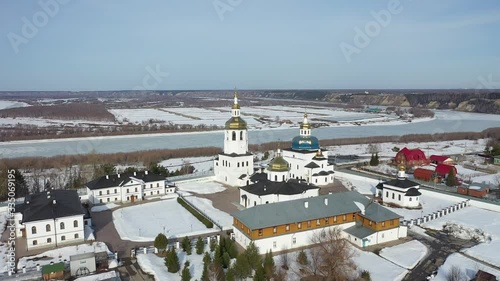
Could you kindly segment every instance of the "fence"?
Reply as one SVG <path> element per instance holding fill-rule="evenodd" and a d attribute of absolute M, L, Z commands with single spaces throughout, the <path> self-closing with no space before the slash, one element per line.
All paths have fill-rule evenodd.
<path fill-rule="evenodd" d="M 419 226 L 422 224 L 433 220 L 449 214 L 466 207 L 471 205 L 470 204 L 470 200 L 467 200 L 460 202 L 446 208 L 437 211 L 417 219 L 406 220 L 404 219 L 400 221 L 400 224 L 404 226 L 410 226 L 415 225 Z"/>

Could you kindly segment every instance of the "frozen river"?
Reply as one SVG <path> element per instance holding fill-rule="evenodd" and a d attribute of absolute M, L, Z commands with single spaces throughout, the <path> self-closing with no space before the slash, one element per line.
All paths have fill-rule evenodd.
<path fill-rule="evenodd" d="M 135 151 L 157 149 L 168 149 L 209 146 L 223 147 L 223 131 L 210 132 L 169 134 L 143 135 L 137 135 L 106 137 L 55 140 L 24 141 L 0 143 L 0 157 L 5 158 L 40 156 L 46 157 L 60 155 L 85 154 L 94 151 L 98 153 L 130 152 Z M 479 114 L 448 111 L 436 111 L 436 118 L 430 121 L 398 124 L 389 124 L 337 127 L 329 127 L 314 129 L 312 134 L 320 139 L 328 139 L 352 137 L 359 137 L 414 134 L 428 134 L 448 132 L 473 131 L 481 131 L 487 128 L 500 127 L 500 115 Z M 257 144 L 280 140 L 290 140 L 298 134 L 298 128 L 291 129 L 272 129 L 249 131 L 249 144 Z"/>

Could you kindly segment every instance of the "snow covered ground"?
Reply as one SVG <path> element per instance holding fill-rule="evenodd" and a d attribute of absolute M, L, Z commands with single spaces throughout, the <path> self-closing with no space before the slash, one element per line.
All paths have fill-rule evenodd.
<path fill-rule="evenodd" d="M 28 268 L 35 268 L 37 264 L 43 266 L 49 264 L 52 262 L 56 263 L 64 260 L 68 261 L 70 260 L 70 256 L 78 254 L 93 252 L 101 252 L 105 251 L 109 254 L 111 253 L 105 243 L 101 242 L 95 242 L 91 244 L 82 244 L 78 245 L 59 248 L 47 251 L 37 255 L 33 256 L 24 257 L 20 258 L 17 267 L 18 269 L 22 269 L 25 265 L 27 269 Z"/>
<path fill-rule="evenodd" d="M 458 233 L 455 233 L 456 236 L 467 239 L 471 237 L 466 236 L 468 232 L 467 229 L 473 230 L 478 229 L 484 231 L 487 236 L 491 237 L 491 241 L 487 241 L 471 248 L 464 250 L 465 253 L 478 259 L 500 266 L 500 238 L 500 213 L 495 212 L 474 207 L 468 207 L 424 224 L 422 227 L 441 230 L 446 223 L 454 223 L 463 226 L 465 229 Z"/>
<path fill-rule="evenodd" d="M 8 245 L 4 241 L 0 241 L 0 274 L 7 272 L 9 268 L 7 263 L 8 259 L 7 255 Z M 6 226 L 7 222 L 7 212 L 1 212 L 0 215 L 0 238 Z"/>
<path fill-rule="evenodd" d="M 438 274 L 432 281 L 448 281 L 447 276 L 451 270 L 452 266 L 458 266 L 468 279 L 465 280 L 470 280 L 475 277 L 478 270 L 482 270 L 486 272 L 490 273 L 494 275 L 500 280 L 500 271 L 482 264 L 464 256 L 459 253 L 454 253 L 448 257 L 443 265 L 438 268 Z"/>
<path fill-rule="evenodd" d="M 91 210 L 93 212 L 100 212 L 110 210 L 119 207 L 119 205 L 112 203 L 107 203 L 109 204 L 100 205 L 92 207 Z"/>
<path fill-rule="evenodd" d="M 178 191 L 191 192 L 197 193 L 200 194 L 210 194 L 224 191 L 226 189 L 222 184 L 212 181 L 196 181 L 198 182 L 194 182 L 178 183 L 177 186 Z"/>
<path fill-rule="evenodd" d="M 168 238 L 183 237 L 187 235 L 195 235 L 214 231 L 214 229 L 209 229 L 183 207 L 174 200 L 170 199 L 156 202 L 152 202 L 124 208 L 113 211 L 113 220 L 116 229 L 121 238 L 125 240 L 138 241 L 154 241 L 155 237 L 160 233 L 165 233 Z"/>
<path fill-rule="evenodd" d="M 221 225 L 222 225 L 223 229 L 232 229 L 232 225 L 233 221 L 232 217 L 228 214 L 212 206 L 212 201 L 208 199 L 191 196 L 187 196 L 183 198 L 194 205 L 198 208 L 198 209 L 204 213 L 214 221 Z"/>
<path fill-rule="evenodd" d="M 427 255 L 428 251 L 426 246 L 417 240 L 413 240 L 402 244 L 391 247 L 385 248 L 380 251 L 380 256 L 404 268 L 411 269 L 415 267 L 418 263 L 421 260 Z"/>
<path fill-rule="evenodd" d="M 13 108 L 23 107 L 30 106 L 30 105 L 24 102 L 15 101 L 5 100 L 0 100 L 0 110 L 4 109 Z"/>
<path fill-rule="evenodd" d="M 187 158 L 174 158 L 162 161 L 158 164 L 165 167 L 170 171 L 174 171 L 178 169 L 182 168 L 183 165 L 187 164 L 191 165 L 195 168 L 194 173 L 204 172 L 208 171 L 213 170 L 213 163 L 214 157 L 189 157 Z"/>
<path fill-rule="evenodd" d="M 75 279 L 75 281 L 96 281 L 107 280 L 111 278 L 115 278 L 120 276 L 119 275 L 116 271 L 110 271 L 108 272 L 103 273 L 87 276 L 86 276 Z"/>
<path fill-rule="evenodd" d="M 165 262 L 164 258 L 159 257 L 154 254 L 150 253 L 146 254 L 140 252 L 137 256 L 137 261 L 142 270 L 147 273 L 153 275 L 156 281 L 166 281 L 164 280 L 174 281 L 181 280 L 180 271 L 177 273 L 172 273 L 168 272 Z M 190 272 L 192 277 L 191 280 L 201 280 L 201 276 L 203 271 L 203 255 L 197 255 L 193 249 L 193 254 L 188 255 L 184 252 L 178 250 L 179 262 L 182 269 L 186 260 L 189 260 L 190 264 Z M 205 251 L 208 251 L 208 247 L 205 246 Z"/>

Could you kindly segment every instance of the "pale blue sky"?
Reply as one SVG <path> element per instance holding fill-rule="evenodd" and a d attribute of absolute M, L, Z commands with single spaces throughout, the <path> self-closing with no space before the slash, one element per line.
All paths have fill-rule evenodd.
<path fill-rule="evenodd" d="M 169 73 L 168 77 L 160 79 L 154 89 L 258 89 L 333 88 L 475 88 L 480 78 L 492 75 L 495 81 L 500 81 L 500 1 L 428 0 L 417 1 L 401 0 L 399 10 L 371 41 L 347 59 L 339 46 L 343 43 L 355 47 L 356 27 L 362 30 L 374 17 L 371 13 L 387 9 L 389 0 L 355 1 L 240 0 L 219 0 L 138 1 L 124 0 L 66 0 L 67 4 L 59 4 L 59 11 L 47 17 L 49 21 L 33 34 L 23 33 L 23 18 L 40 26 L 46 14 L 40 2 L 50 3 L 57 0 L 28 1 L 2 0 L 0 6 L 0 90 L 110 90 L 131 89 L 143 85 L 142 80 L 148 75 L 147 66 Z M 238 3 L 219 17 L 213 3 Z"/>

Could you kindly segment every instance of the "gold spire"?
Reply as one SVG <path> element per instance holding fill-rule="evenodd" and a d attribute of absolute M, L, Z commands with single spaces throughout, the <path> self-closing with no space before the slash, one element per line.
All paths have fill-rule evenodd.
<path fill-rule="evenodd" d="M 240 105 L 238 103 L 238 96 L 236 88 L 235 87 L 234 96 L 234 103 L 232 107 L 232 109 L 240 109 Z"/>
<path fill-rule="evenodd" d="M 308 115 L 306 111 L 304 114 L 304 118 L 303 122 L 300 127 L 302 129 L 311 129 L 311 126 L 309 122 L 308 121 Z"/>

